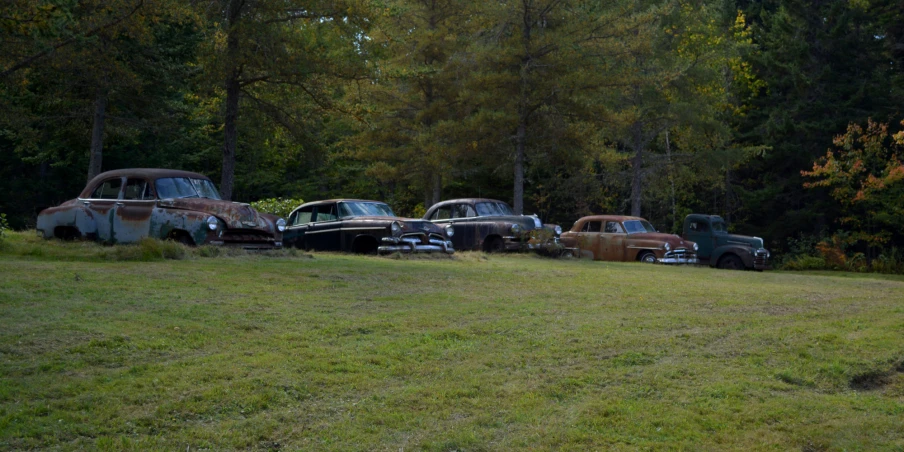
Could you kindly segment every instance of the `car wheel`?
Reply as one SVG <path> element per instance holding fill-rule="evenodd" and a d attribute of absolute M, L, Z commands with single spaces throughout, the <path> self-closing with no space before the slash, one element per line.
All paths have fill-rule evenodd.
<path fill-rule="evenodd" d="M 647 251 L 641 254 L 638 259 L 640 262 L 654 264 L 652 263 L 656 263 L 656 258 L 654 254 L 654 253 Z"/>
<path fill-rule="evenodd" d="M 186 246 L 192 247 L 196 245 L 195 244 L 192 238 L 186 233 L 181 231 L 177 231 L 172 233 L 169 238 L 170 239 L 180 243 Z"/>
<path fill-rule="evenodd" d="M 504 251 L 504 243 L 502 237 L 491 237 L 486 243 L 485 248 L 488 253 L 496 253 Z"/>
<path fill-rule="evenodd" d="M 735 255 L 728 255 L 720 259 L 718 267 L 722 269 L 735 270 L 743 270 L 744 268 L 743 263 L 739 257 Z"/>

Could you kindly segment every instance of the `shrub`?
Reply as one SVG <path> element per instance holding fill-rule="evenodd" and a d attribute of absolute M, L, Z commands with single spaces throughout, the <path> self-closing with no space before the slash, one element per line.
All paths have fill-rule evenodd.
<path fill-rule="evenodd" d="M 785 261 L 781 269 L 794 271 L 811 270 L 819 270 L 826 269 L 826 262 L 824 258 L 813 256 L 801 255 Z"/>
<path fill-rule="evenodd" d="M 2 241 L 4 237 L 6 231 L 10 229 L 7 220 L 6 216 L 4 213 L 0 213 L 0 241 Z"/>
<path fill-rule="evenodd" d="M 304 203 L 303 199 L 285 198 L 269 198 L 250 203 L 252 204 L 250 205 L 260 212 L 267 213 L 279 216 L 285 219 L 295 208 Z"/>

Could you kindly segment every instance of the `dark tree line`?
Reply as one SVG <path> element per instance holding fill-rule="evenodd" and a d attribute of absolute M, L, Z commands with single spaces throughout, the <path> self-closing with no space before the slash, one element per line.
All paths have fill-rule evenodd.
<path fill-rule="evenodd" d="M 788 251 L 802 239 L 844 231 L 846 211 L 825 185 L 805 189 L 806 175 L 851 123 L 865 125 L 870 118 L 897 131 L 904 116 L 904 4 L 901 0 L 845 1 L 535 0 L 484 2 L 453 0 L 318 1 L 314 0 L 213 0 L 186 2 L 167 0 L 7 0 L 0 15 L 0 207 L 15 228 L 30 227 L 38 211 L 76 195 L 88 177 L 104 170 L 125 167 L 169 167 L 200 171 L 219 181 L 224 197 L 245 201 L 278 196 L 311 199 L 342 196 L 386 199 L 402 214 L 416 215 L 437 200 L 460 196 L 496 197 L 567 227 L 581 215 L 604 212 L 643 215 L 663 230 L 673 231 L 688 212 L 722 214 L 741 232 L 762 236 L 775 251 Z M 890 231 L 883 246 L 904 245 L 900 231 Z"/>

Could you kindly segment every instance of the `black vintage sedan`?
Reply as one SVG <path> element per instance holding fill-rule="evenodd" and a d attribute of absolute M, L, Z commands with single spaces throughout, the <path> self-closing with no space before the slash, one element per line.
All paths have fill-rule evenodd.
<path fill-rule="evenodd" d="M 536 215 L 515 215 L 507 203 L 498 200 L 481 198 L 468 198 L 443 201 L 432 206 L 427 211 L 423 218 L 443 227 L 452 227 L 454 231 L 453 244 L 457 250 L 480 250 L 488 252 L 527 250 L 540 250 L 553 253 L 561 252 L 563 248 L 558 239 L 562 231 L 560 226 L 552 224 L 543 224 Z"/>
<path fill-rule="evenodd" d="M 454 232 L 451 227 L 444 228 L 423 220 L 397 217 L 386 203 L 375 201 L 351 199 L 337 199 L 305 203 L 294 210 L 289 216 L 287 228 L 283 236 L 284 245 L 308 250 L 341 251 L 370 254 L 437 252 L 452 254 L 454 249 L 450 238 Z"/>

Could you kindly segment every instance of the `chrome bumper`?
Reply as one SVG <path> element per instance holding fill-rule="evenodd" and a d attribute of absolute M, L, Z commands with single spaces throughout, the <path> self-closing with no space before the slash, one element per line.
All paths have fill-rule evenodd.
<path fill-rule="evenodd" d="M 698 264 L 699 262 L 696 257 L 690 258 L 673 257 L 669 258 L 660 258 L 656 261 L 661 264 Z"/>
<path fill-rule="evenodd" d="M 383 237 L 382 241 L 384 245 L 378 247 L 378 253 L 383 254 L 398 252 L 404 253 L 441 252 L 448 254 L 453 254 L 454 250 L 451 242 L 432 239 L 429 240 L 429 244 L 423 244 L 420 239 L 415 238 Z"/>

